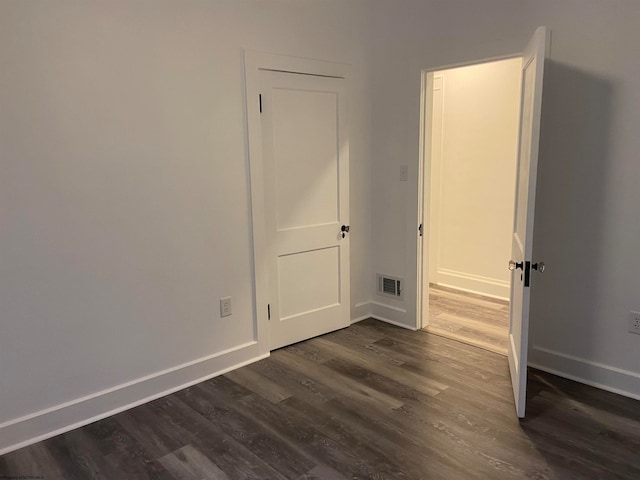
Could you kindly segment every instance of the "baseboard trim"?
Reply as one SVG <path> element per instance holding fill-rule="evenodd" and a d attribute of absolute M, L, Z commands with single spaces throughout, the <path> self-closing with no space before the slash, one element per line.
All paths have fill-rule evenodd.
<path fill-rule="evenodd" d="M 529 359 L 528 366 L 553 374 L 607 391 L 631 398 L 640 400 L 640 373 L 635 372 L 592 361 L 534 345 Z"/>
<path fill-rule="evenodd" d="M 390 305 L 375 301 L 369 301 L 356 304 L 352 310 L 352 315 L 351 324 L 353 324 L 369 318 L 372 318 L 397 326 L 414 331 L 416 331 L 415 325 L 408 326 L 404 321 L 407 313 L 406 309 L 401 308 L 396 306 Z"/>
<path fill-rule="evenodd" d="M 373 314 L 368 318 L 373 318 L 380 321 L 387 323 L 409 330 L 413 331 L 417 331 L 418 329 L 414 326 L 409 326 L 403 323 L 392 320 L 375 314 Z"/>
<path fill-rule="evenodd" d="M 371 307 L 370 316 L 379 320 L 408 329 L 416 330 L 415 319 L 410 326 L 407 323 L 407 310 L 397 306 L 387 304 L 376 301 L 369 302 Z"/>
<path fill-rule="evenodd" d="M 371 302 L 367 301 L 365 302 L 356 303 L 351 309 L 351 324 L 370 318 L 371 314 Z"/>
<path fill-rule="evenodd" d="M 375 301 L 372 301 L 368 304 L 374 307 L 373 308 L 377 307 L 381 308 L 398 313 L 402 314 L 406 314 L 406 309 L 390 305 Z"/>
<path fill-rule="evenodd" d="M 351 319 L 350 323 L 353 324 L 360 322 L 369 318 L 373 318 L 371 316 L 371 314 L 366 314 L 353 319 Z"/>
<path fill-rule="evenodd" d="M 0 424 L 0 456 L 7 453 L 94 422 L 175 392 L 267 357 L 270 354 L 261 352 L 257 342 L 254 341 L 131 381 L 30 414 Z"/>
<path fill-rule="evenodd" d="M 443 286 L 504 300 L 508 300 L 510 296 L 510 283 L 507 281 L 502 281 L 497 279 L 446 269 L 438 269 L 437 274 L 437 284 Z"/>

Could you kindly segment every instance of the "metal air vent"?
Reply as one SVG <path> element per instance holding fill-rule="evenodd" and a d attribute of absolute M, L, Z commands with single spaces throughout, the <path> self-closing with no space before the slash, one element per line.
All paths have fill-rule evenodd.
<path fill-rule="evenodd" d="M 377 274 L 377 292 L 379 295 L 390 296 L 398 299 L 402 299 L 402 286 L 403 280 L 399 278 L 381 274 Z"/>

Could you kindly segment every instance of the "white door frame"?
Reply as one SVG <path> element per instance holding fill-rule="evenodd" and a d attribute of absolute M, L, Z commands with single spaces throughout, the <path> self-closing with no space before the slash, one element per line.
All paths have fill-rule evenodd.
<path fill-rule="evenodd" d="M 265 221 L 264 196 L 265 190 L 264 186 L 262 146 L 262 130 L 260 116 L 260 70 L 267 70 L 339 78 L 348 81 L 350 68 L 347 64 L 245 50 L 244 54 L 248 147 L 250 179 L 253 252 L 254 308 L 254 339 L 259 345 L 259 354 L 264 355 L 269 354 L 268 306 L 269 301 L 268 266 L 268 245 Z"/>
<path fill-rule="evenodd" d="M 422 227 L 423 236 L 417 236 L 417 279 L 416 284 L 417 288 L 416 301 L 416 329 L 421 329 L 427 326 L 428 322 L 429 308 L 428 296 L 426 287 L 429 283 L 429 269 L 424 266 L 429 257 L 430 235 L 430 219 L 428 213 L 430 208 L 432 149 L 431 137 L 432 127 L 432 106 L 429 95 L 433 74 L 438 71 L 462 67 L 477 65 L 516 58 L 522 58 L 521 52 L 515 54 L 492 57 L 465 62 L 455 63 L 421 70 L 420 114 L 419 154 L 418 171 L 418 218 L 417 225 Z M 507 260 L 505 258 L 505 269 Z"/>

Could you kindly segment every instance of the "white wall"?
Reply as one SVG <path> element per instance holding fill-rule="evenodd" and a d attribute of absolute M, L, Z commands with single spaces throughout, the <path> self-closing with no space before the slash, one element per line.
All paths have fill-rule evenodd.
<path fill-rule="evenodd" d="M 509 298 L 509 272 L 505 266 L 511 254 L 511 234 L 513 226 L 514 192 L 516 168 L 520 100 L 521 58 L 484 63 L 434 72 L 433 77 L 438 79 L 439 90 L 433 91 L 434 98 L 432 123 L 434 143 L 431 158 L 431 192 L 430 215 L 424 219 L 429 222 L 430 282 L 501 298 Z"/>
<path fill-rule="evenodd" d="M 416 327 L 417 225 L 417 189 L 420 71 L 457 63 L 519 53 L 538 24 L 549 26 L 552 32 L 552 44 L 546 77 L 535 233 L 535 259 L 547 262 L 547 272 L 533 278 L 531 321 L 533 348 L 529 357 L 536 365 L 636 396 L 640 395 L 640 336 L 625 333 L 628 310 L 640 309 L 640 255 L 636 254 L 640 231 L 640 217 L 637 212 L 640 201 L 640 162 L 636 161 L 640 146 L 640 67 L 638 63 L 640 2 L 621 0 L 612 2 L 559 0 L 513 2 L 506 0 L 430 2 L 426 1 L 389 2 L 381 0 L 375 2 L 372 26 L 373 70 L 372 150 L 373 154 L 373 269 L 406 278 L 405 300 L 377 307 L 374 313 L 410 327 Z M 410 182 L 398 182 L 396 172 L 403 163 L 409 165 Z"/>
<path fill-rule="evenodd" d="M 640 163 L 636 159 L 640 146 L 640 66 L 638 62 L 640 4 L 632 0 L 532 0 L 368 1 L 312 0 L 112 1 L 107 2 L 3 0 L 0 4 L 0 360 L 0 451 L 7 446 L 252 359 L 253 319 L 246 124 L 243 90 L 242 48 L 353 63 L 354 83 L 350 115 L 351 139 L 352 315 L 373 313 L 413 328 L 416 324 L 417 185 L 420 71 L 454 63 L 519 53 L 536 26 L 548 25 L 554 33 L 548 68 L 536 224 L 536 258 L 546 261 L 550 269 L 534 281 L 532 316 L 535 362 L 593 382 L 639 395 L 640 337 L 624 333 L 627 311 L 640 308 L 640 257 L 636 252 L 640 229 Z M 375 296 L 375 271 L 406 278 L 404 302 L 391 302 Z M 233 296 L 234 316 L 219 319 L 218 297 Z M 399 165 L 409 165 L 409 182 L 399 182 Z"/>
<path fill-rule="evenodd" d="M 365 44 L 367 15 L 358 1 L 107 1 L 0 1 L 0 270 L 0 450 L 256 358 L 262 349 L 255 346 L 249 182 L 243 64 L 243 48 L 354 64 L 350 108 L 352 305 L 366 303 L 369 297 L 369 113 Z M 218 299 L 226 295 L 233 298 L 233 316 L 219 318 Z"/>

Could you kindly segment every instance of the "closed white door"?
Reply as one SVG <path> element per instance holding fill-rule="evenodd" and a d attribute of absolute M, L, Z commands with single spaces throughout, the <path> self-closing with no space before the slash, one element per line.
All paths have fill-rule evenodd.
<path fill-rule="evenodd" d="M 533 269 L 541 270 L 542 264 L 532 263 L 533 232 L 540 126 L 544 64 L 547 45 L 547 29 L 539 26 L 523 54 L 522 75 L 522 93 L 518 169 L 516 183 L 516 197 L 514 227 L 512 238 L 512 255 L 509 267 L 512 271 L 511 280 L 510 319 L 508 356 L 517 415 L 522 418 L 525 414 L 526 398 L 529 317 L 530 285 Z"/>
<path fill-rule="evenodd" d="M 344 79 L 278 71 L 262 70 L 260 80 L 262 151 L 264 170 L 264 189 L 269 295 L 269 346 L 271 350 L 348 326 L 350 321 L 349 276 L 349 219 L 348 142 L 345 118 L 346 105 Z"/>

